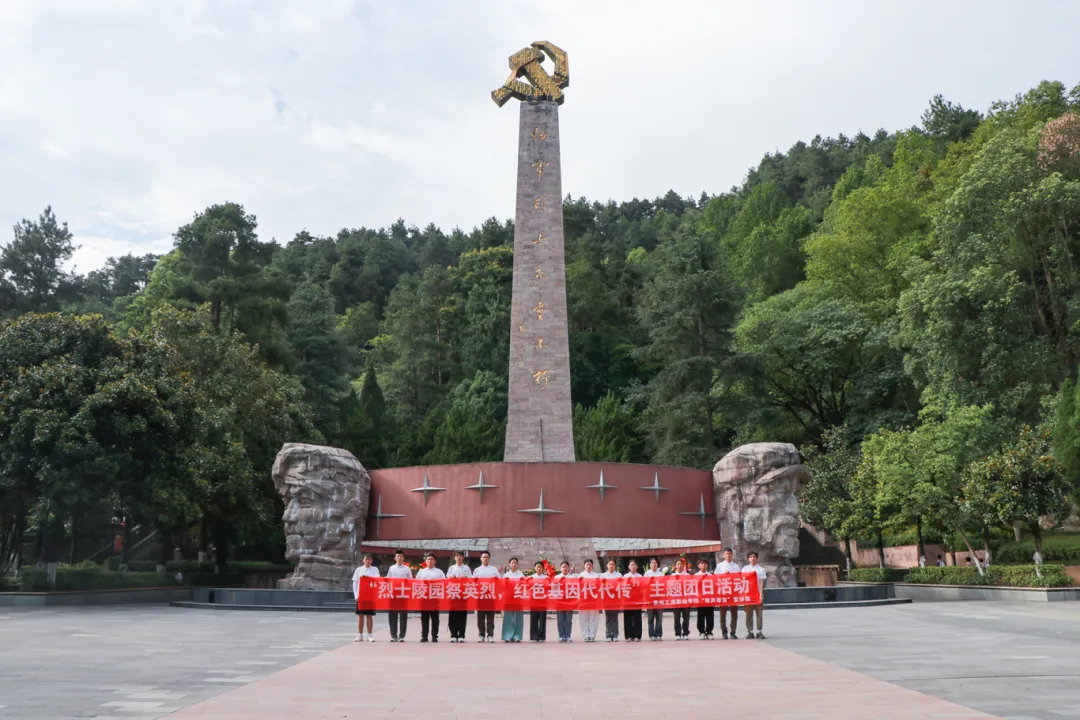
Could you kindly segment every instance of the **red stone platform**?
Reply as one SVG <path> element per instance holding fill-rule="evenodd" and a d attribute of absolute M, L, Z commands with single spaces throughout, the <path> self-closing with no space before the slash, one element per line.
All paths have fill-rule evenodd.
<path fill-rule="evenodd" d="M 172 714 L 176 720 L 360 719 L 393 718 L 460 718 L 464 720 L 550 718 L 561 720 L 604 718 L 714 718 L 808 720 L 912 720 L 976 720 L 993 716 L 774 647 L 764 641 L 674 641 L 669 618 L 663 642 L 571 643 L 478 644 L 470 616 L 469 643 L 419 643 L 419 619 L 410 619 L 408 643 L 391 644 L 384 628 L 376 643 L 350 644 Z M 548 624 L 548 636 L 556 634 L 553 618 Z"/>

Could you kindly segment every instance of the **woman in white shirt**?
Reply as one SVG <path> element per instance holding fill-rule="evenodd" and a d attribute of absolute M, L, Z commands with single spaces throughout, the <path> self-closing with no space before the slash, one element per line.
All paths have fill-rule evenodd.
<path fill-rule="evenodd" d="M 647 609 L 648 629 L 650 640 L 655 641 L 661 640 L 663 635 L 662 620 L 662 610 L 658 609 Z M 648 568 L 644 574 L 645 578 L 658 577 L 663 577 L 663 573 L 659 568 L 657 558 L 650 559 Z"/>
<path fill-rule="evenodd" d="M 530 609 L 529 613 L 530 619 L 530 641 L 533 642 L 541 643 L 546 641 L 546 627 L 547 613 L 546 608 L 541 610 L 534 609 Z M 544 566 L 542 562 L 537 562 L 534 566 L 534 574 L 531 579 L 534 582 L 543 582 L 547 577 L 544 570 Z"/>
<path fill-rule="evenodd" d="M 358 617 L 358 634 L 353 642 L 374 642 L 373 630 L 374 610 L 361 610 L 357 609 L 356 613 Z M 372 565 L 373 557 L 369 552 L 363 556 L 362 565 L 358 567 L 354 573 L 352 580 L 354 596 L 354 600 L 358 600 L 360 589 L 360 577 L 371 577 L 378 578 L 380 574 L 378 569 Z"/>
<path fill-rule="evenodd" d="M 479 637 L 478 642 L 493 642 L 495 611 L 478 611 L 477 618 Z M 496 579 L 500 577 L 498 569 L 490 564 L 490 553 L 486 550 L 481 553 L 481 564 L 473 572 L 472 577 L 483 579 Z"/>
<path fill-rule="evenodd" d="M 468 611 L 451 609 L 448 613 L 448 623 L 452 643 L 459 643 L 464 642 Z M 464 564 L 464 553 L 460 551 L 455 551 L 453 557 L 454 563 L 449 568 L 446 574 L 446 578 L 458 578 L 462 579 L 473 577 L 470 568 Z"/>
<path fill-rule="evenodd" d="M 608 642 L 618 642 L 619 638 L 619 610 L 604 610 L 605 622 L 606 638 Z M 599 576 L 607 580 L 616 579 L 621 579 L 622 575 L 617 570 L 616 560 L 612 559 L 607 561 L 607 571 Z"/>
<path fill-rule="evenodd" d="M 572 628 L 574 611 L 557 611 L 556 614 L 559 642 L 572 642 Z M 560 566 L 560 572 L 555 579 L 568 579 L 574 577 L 571 573 L 570 565 L 567 561 L 563 561 Z"/>
<path fill-rule="evenodd" d="M 677 606 L 674 611 L 675 619 L 675 632 L 677 640 L 689 640 L 690 608 Z M 675 568 L 672 573 L 673 576 L 689 576 L 684 559 L 680 558 L 676 562 Z"/>
<path fill-rule="evenodd" d="M 751 551 L 748 555 L 748 565 L 741 570 L 745 574 L 753 573 L 757 574 L 762 602 L 757 605 L 749 606 L 744 606 L 744 610 L 747 639 L 766 639 L 762 632 L 762 620 L 764 593 L 767 580 L 767 571 L 758 564 L 758 555 Z M 755 637 L 754 628 L 756 618 L 757 631 Z"/>
<path fill-rule="evenodd" d="M 641 610 L 637 608 L 623 610 L 623 614 L 624 634 L 628 642 L 640 642 L 641 638 L 642 630 Z M 623 578 L 634 579 L 643 578 L 638 571 L 638 565 L 635 560 L 630 560 L 628 564 L 628 571 Z"/>
<path fill-rule="evenodd" d="M 508 610 L 503 612 L 502 638 L 503 642 L 520 643 L 523 635 L 523 612 L 519 610 Z M 517 557 L 511 557 L 508 564 L 509 568 L 503 576 L 504 579 L 513 579 L 522 580 L 525 576 L 518 568 L 518 561 Z"/>
<path fill-rule="evenodd" d="M 595 610 L 579 610 L 579 617 L 583 638 L 585 642 L 594 642 L 598 630 L 599 622 L 599 611 Z M 582 579 L 597 579 L 601 575 L 593 571 L 593 560 L 584 560 L 584 570 L 578 577 Z"/>

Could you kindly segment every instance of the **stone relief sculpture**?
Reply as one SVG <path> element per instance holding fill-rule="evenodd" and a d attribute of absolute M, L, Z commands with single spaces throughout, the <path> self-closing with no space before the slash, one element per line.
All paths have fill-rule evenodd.
<path fill-rule="evenodd" d="M 352 573 L 360 560 L 360 545 L 365 535 L 371 484 L 370 475 L 350 452 L 336 448 L 288 442 L 280 450 L 273 465 L 272 478 L 285 504 L 283 521 L 286 538 L 286 558 L 297 563 L 294 573 L 277 584 L 280 589 L 327 590 L 348 590 Z"/>
<path fill-rule="evenodd" d="M 796 587 L 796 572 L 791 560 L 799 555 L 798 533 L 800 526 L 798 492 L 809 479 L 809 472 L 803 464 L 794 445 L 786 443 L 755 443 L 737 447 L 717 462 L 713 470 L 713 484 L 717 518 L 722 542 L 731 547 L 740 562 L 744 562 L 747 553 L 752 550 L 759 554 L 759 562 L 766 568 L 771 587 Z"/>

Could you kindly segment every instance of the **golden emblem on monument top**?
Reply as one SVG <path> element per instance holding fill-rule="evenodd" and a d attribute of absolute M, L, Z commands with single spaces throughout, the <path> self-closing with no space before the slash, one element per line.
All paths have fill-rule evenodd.
<path fill-rule="evenodd" d="M 561 105 L 566 100 L 562 89 L 568 87 L 569 83 L 568 61 L 566 52 L 546 41 L 538 41 L 510 56 L 509 61 L 511 73 L 502 86 L 491 93 L 493 101 L 501 108 L 511 97 L 522 101 L 551 100 Z M 542 65 L 545 55 L 554 62 L 554 75 L 549 75 Z M 529 81 L 523 83 L 522 78 Z"/>

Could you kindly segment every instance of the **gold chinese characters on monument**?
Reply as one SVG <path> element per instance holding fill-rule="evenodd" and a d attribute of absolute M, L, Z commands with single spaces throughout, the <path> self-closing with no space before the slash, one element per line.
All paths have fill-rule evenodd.
<path fill-rule="evenodd" d="M 568 61 L 566 52 L 547 41 L 538 41 L 510 56 L 509 61 L 511 73 L 503 85 L 491 93 L 492 99 L 500 108 L 512 98 L 524 101 L 549 100 L 561 105 L 566 98 L 562 90 L 569 85 Z M 554 72 L 550 76 L 541 64 L 546 56 L 554 63 Z"/>

